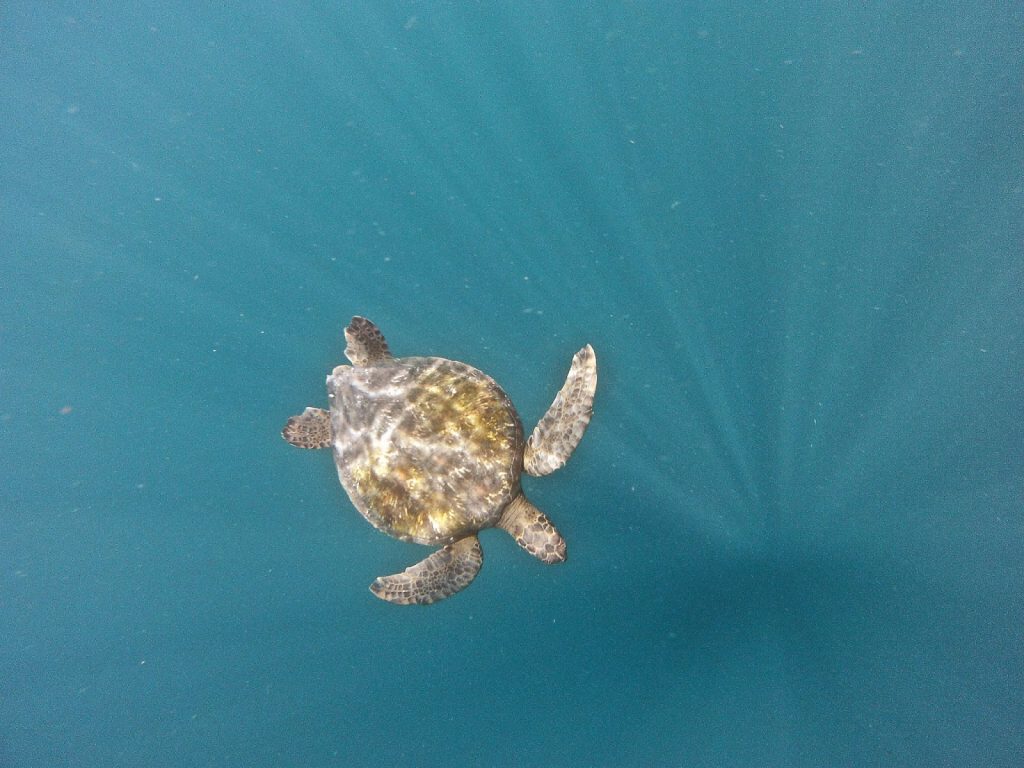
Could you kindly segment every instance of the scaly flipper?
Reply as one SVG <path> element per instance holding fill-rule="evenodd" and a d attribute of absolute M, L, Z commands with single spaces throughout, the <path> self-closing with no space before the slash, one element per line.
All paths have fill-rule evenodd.
<path fill-rule="evenodd" d="M 397 604 L 430 604 L 454 594 L 469 585 L 479 572 L 482 562 L 482 553 L 477 536 L 471 535 L 454 542 L 435 552 L 422 561 L 406 569 L 401 573 L 377 578 L 369 588 L 379 598 Z"/>
<path fill-rule="evenodd" d="M 306 407 L 302 414 L 291 417 L 282 431 L 282 435 L 286 441 L 295 446 L 306 449 L 317 449 L 330 447 L 331 441 L 331 434 L 330 415 L 328 411 L 311 407 Z"/>
<path fill-rule="evenodd" d="M 375 324 L 363 317 L 355 316 L 344 332 L 347 344 L 345 354 L 354 366 L 363 367 L 386 360 L 391 357 L 388 346 L 383 335 Z"/>
<path fill-rule="evenodd" d="M 518 544 L 530 554 L 549 565 L 566 561 L 566 546 L 564 540 L 546 515 L 530 503 L 521 493 L 506 508 L 497 526 L 511 534 Z"/>
<path fill-rule="evenodd" d="M 529 475 L 542 476 L 551 473 L 564 465 L 580 441 L 592 416 L 592 407 L 597 381 L 596 356 L 592 347 L 588 344 L 575 355 L 564 385 L 545 414 L 536 426 L 527 443 L 524 455 L 524 469 Z"/>

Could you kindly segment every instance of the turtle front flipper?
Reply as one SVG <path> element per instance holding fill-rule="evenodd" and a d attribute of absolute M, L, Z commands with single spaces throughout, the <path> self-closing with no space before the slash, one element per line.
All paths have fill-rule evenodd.
<path fill-rule="evenodd" d="M 566 546 L 564 540 L 546 515 L 529 502 L 521 493 L 505 509 L 497 525 L 511 535 L 522 548 L 535 557 L 549 565 L 566 561 Z"/>
<path fill-rule="evenodd" d="M 331 434 L 330 415 L 328 411 L 311 407 L 306 407 L 302 414 L 290 417 L 282 431 L 282 435 L 286 441 L 295 446 L 306 449 L 319 449 L 329 447 L 331 443 Z"/>
<path fill-rule="evenodd" d="M 450 596 L 469 585 L 476 576 L 482 564 L 482 553 L 477 536 L 471 535 L 447 545 L 401 573 L 377 578 L 369 588 L 379 598 L 397 604 L 430 604 Z"/>
<path fill-rule="evenodd" d="M 536 426 L 526 445 L 524 455 L 524 469 L 529 475 L 538 476 L 547 475 L 563 466 L 579 443 L 589 423 L 592 413 L 592 407 L 597 381 L 596 356 L 592 347 L 588 344 L 575 355 L 564 385 L 545 414 Z"/>
<path fill-rule="evenodd" d="M 391 355 L 383 335 L 376 325 L 367 319 L 356 315 L 344 332 L 347 344 L 345 351 L 346 356 L 355 366 L 364 367 L 389 359 Z"/>

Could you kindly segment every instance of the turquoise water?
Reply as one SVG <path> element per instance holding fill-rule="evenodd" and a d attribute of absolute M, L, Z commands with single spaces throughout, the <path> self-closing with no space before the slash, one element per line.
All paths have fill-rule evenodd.
<path fill-rule="evenodd" d="M 244 3 L 6 3 L 0 17 L 0 766 L 1018 766 L 1024 759 L 1024 556 L 1022 430 L 1024 13 L 1018 4 L 672 3 Z M 429 608 L 400 608 L 376 600 L 366 586 L 428 553 L 378 534 L 349 505 L 327 454 L 295 451 L 278 436 L 287 416 L 326 401 L 323 378 L 343 357 L 342 328 L 355 313 L 375 320 L 398 355 L 441 355 L 470 362 L 500 381 L 531 428 L 558 389 L 575 349 L 592 342 L 601 368 L 594 422 L 567 468 L 524 486 L 568 539 L 569 563 L 549 568 L 526 556 L 502 531 L 484 531 L 485 568 L 468 590 Z"/>

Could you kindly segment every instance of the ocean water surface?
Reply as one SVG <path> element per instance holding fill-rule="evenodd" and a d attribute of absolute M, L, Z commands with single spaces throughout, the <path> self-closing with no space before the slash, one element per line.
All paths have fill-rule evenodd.
<path fill-rule="evenodd" d="M 44 3 L 11 1 L 0 12 L 0 766 L 1017 766 L 1024 763 L 1024 430 L 1022 426 L 1024 13 L 1018 4 L 596 2 Z M 376 576 L 401 570 L 430 551 L 381 536 L 356 513 L 338 484 L 329 454 L 295 451 L 278 436 L 288 415 L 326 403 L 324 376 L 343 359 L 342 329 L 356 313 L 376 321 L 396 354 L 449 356 L 482 368 L 508 389 L 529 431 L 559 389 L 573 353 L 587 342 L 597 350 L 600 378 L 592 425 L 566 468 L 523 485 L 568 540 L 569 562 L 549 568 L 527 556 L 500 530 L 482 532 L 485 566 L 469 589 L 429 608 L 390 606 L 366 590 Z"/>

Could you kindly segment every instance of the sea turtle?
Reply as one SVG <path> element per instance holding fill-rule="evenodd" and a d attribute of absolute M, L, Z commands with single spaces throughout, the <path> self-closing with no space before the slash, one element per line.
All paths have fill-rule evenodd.
<path fill-rule="evenodd" d="M 393 357 L 381 332 L 372 322 L 357 315 L 345 330 L 347 365 L 338 365 L 326 379 L 330 411 L 311 407 L 289 419 L 281 435 L 294 446 L 313 449 L 331 447 L 340 481 L 355 507 L 376 528 L 398 539 L 441 548 L 401 573 L 377 578 L 369 588 L 377 597 L 397 604 L 428 604 L 447 597 L 469 585 L 483 564 L 477 532 L 496 526 L 510 533 L 521 547 L 546 564 L 565 561 L 565 542 L 548 518 L 524 497 L 519 474 L 546 475 L 563 466 L 580 440 L 590 420 L 597 378 L 595 352 L 589 344 L 575 354 L 565 383 L 527 441 L 523 439 L 522 425 L 510 398 L 488 375 L 464 363 L 437 357 Z"/>

